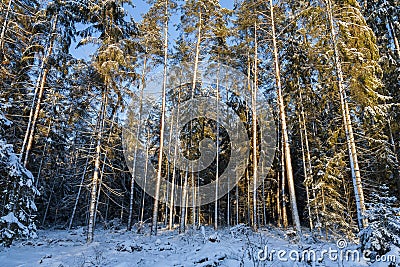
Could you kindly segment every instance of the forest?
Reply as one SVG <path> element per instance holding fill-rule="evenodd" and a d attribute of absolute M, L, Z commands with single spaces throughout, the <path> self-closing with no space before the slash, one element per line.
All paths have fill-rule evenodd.
<path fill-rule="evenodd" d="M 296 241 L 303 242 L 306 236 L 325 241 L 343 238 L 378 255 L 386 254 L 394 246 L 400 246 L 400 175 L 399 171 L 400 143 L 400 0 L 237 0 L 233 1 L 201 0 L 78 0 L 73 1 L 1 0 L 0 9 L 0 243 L 8 248 L 15 241 L 35 238 L 40 230 L 71 230 L 83 227 L 87 244 L 96 241 L 98 229 L 108 229 L 116 225 L 138 235 L 149 230 L 149 236 L 157 236 L 163 228 L 181 234 L 205 227 L 214 231 L 242 225 L 256 233 L 266 227 L 292 231 Z M 194 168 L 200 159 L 207 161 L 207 166 Z M 241 131 L 242 141 L 234 134 Z"/>

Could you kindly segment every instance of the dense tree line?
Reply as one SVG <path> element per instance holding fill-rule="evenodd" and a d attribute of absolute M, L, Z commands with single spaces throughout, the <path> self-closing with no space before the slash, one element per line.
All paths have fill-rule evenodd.
<path fill-rule="evenodd" d="M 255 229 L 271 224 L 286 228 L 293 224 L 300 239 L 302 229 L 308 228 L 318 238 L 331 238 L 342 236 L 368 244 L 368 240 L 383 238 L 394 241 L 399 232 L 397 207 L 400 194 L 399 160 L 400 38 L 400 3 L 396 0 L 357 1 L 353 0 L 277 1 L 245 0 L 236 2 L 233 10 L 223 8 L 217 0 L 182 1 L 160 0 L 149 1 L 150 8 L 140 21 L 134 21 L 127 11 L 135 5 L 131 0 L 61 1 L 42 2 L 19 0 L 3 0 L 0 6 L 0 109 L 0 133 L 1 241 L 7 244 L 15 237 L 33 236 L 36 228 L 88 226 L 88 242 L 93 241 L 95 225 L 103 224 L 105 228 L 115 219 L 139 231 L 144 223 L 152 223 L 152 234 L 157 234 L 157 223 L 184 232 L 190 226 L 211 225 L 215 228 L 243 223 L 250 225 Z M 265 96 L 265 102 L 273 107 L 278 140 L 272 168 L 268 174 L 257 173 L 260 136 L 252 103 L 245 103 L 237 96 L 217 90 L 208 94 L 220 98 L 241 117 L 251 141 L 251 150 L 244 176 L 228 194 L 212 203 L 190 208 L 183 193 L 181 205 L 176 206 L 171 196 L 167 204 L 154 200 L 137 185 L 124 159 L 121 114 L 125 112 L 131 98 L 142 95 L 147 75 L 158 66 L 163 68 L 163 93 L 158 106 L 141 106 L 135 116 L 142 120 L 142 109 L 154 109 L 146 122 L 151 129 L 146 138 L 148 145 L 146 155 L 157 171 L 156 193 L 160 193 L 160 179 L 167 179 L 177 185 L 198 185 L 217 180 L 220 172 L 230 159 L 227 132 L 213 121 L 202 119 L 193 120 L 180 137 L 185 145 L 184 152 L 189 158 L 196 154 L 200 140 L 206 137 L 216 141 L 218 154 L 212 166 L 205 171 L 196 174 L 178 170 L 162 153 L 165 135 L 175 139 L 172 133 L 165 132 L 166 112 L 192 97 L 206 94 L 195 81 L 198 65 L 210 60 L 232 66 L 243 74 L 253 85 L 251 93 Z M 166 86 L 167 65 L 191 62 L 194 66 L 192 82 L 178 94 Z M 72 57 L 73 46 L 90 46 L 94 51 L 84 59 Z M 260 187 L 252 189 L 251 184 L 260 174 L 265 176 Z M 180 148 L 175 145 L 167 148 L 176 156 Z M 377 214 L 384 216 L 386 220 L 377 220 Z M 378 250 L 384 253 L 387 247 L 381 246 Z"/>

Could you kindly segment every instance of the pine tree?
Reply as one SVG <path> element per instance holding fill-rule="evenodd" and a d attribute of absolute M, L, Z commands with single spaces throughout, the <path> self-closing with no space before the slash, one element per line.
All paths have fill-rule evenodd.
<path fill-rule="evenodd" d="M 201 1 L 186 1 L 182 8 L 183 14 L 181 24 L 182 34 L 178 40 L 179 50 L 175 57 L 189 62 L 192 61 L 194 65 L 193 70 L 193 76 L 191 93 L 190 93 L 192 99 L 198 94 L 198 81 L 197 73 L 200 62 L 207 59 L 209 53 L 215 58 L 218 53 L 219 43 L 223 43 L 226 36 L 226 28 L 223 22 L 222 18 L 227 15 L 228 11 L 220 6 L 219 1 L 211 0 L 203 0 Z M 188 209 L 186 205 L 183 205 L 181 213 L 181 225 L 180 230 L 184 231 L 186 224 L 184 219 L 187 215 Z M 214 228 L 217 229 L 218 225 L 218 201 L 214 202 Z M 196 206 L 192 204 L 192 222 L 194 227 L 196 224 L 196 215 L 200 212 L 196 210 Z M 187 200 L 188 194 L 186 190 L 188 182 L 185 174 L 183 196 L 183 204 Z M 199 183 L 193 174 L 190 178 L 193 185 Z M 196 127 L 192 124 L 189 132 L 196 131 Z M 193 192 L 193 203 L 196 203 L 195 192 Z M 191 43 L 195 49 L 188 50 Z M 192 140 L 189 144 L 189 150 L 193 145 Z M 190 139 L 192 139 L 193 133 L 190 133 Z M 216 201 L 218 193 L 216 189 Z M 217 173 L 215 178 L 218 179 Z"/>
<path fill-rule="evenodd" d="M 95 141 L 94 167 L 93 176 L 91 184 L 91 192 L 89 213 L 88 232 L 87 243 L 93 242 L 94 231 L 97 209 L 98 197 L 100 193 L 99 187 L 102 181 L 103 169 L 101 165 L 102 155 L 103 138 L 107 132 L 105 121 L 113 118 L 115 112 L 121 108 L 122 104 L 123 89 L 119 86 L 124 81 L 133 81 L 136 77 L 136 73 L 132 70 L 134 58 L 130 55 L 130 51 L 134 51 L 135 43 L 132 38 L 137 34 L 136 24 L 132 21 L 125 21 L 125 12 L 122 6 L 125 3 L 130 3 L 130 1 L 99 1 L 89 6 L 89 11 L 87 15 L 92 25 L 80 32 L 80 34 L 83 38 L 78 45 L 84 45 L 88 43 L 93 43 L 100 44 L 93 59 L 93 66 L 96 71 L 100 86 L 99 90 L 100 98 L 98 104 L 98 112 Z M 95 32 L 99 32 L 100 36 L 96 37 L 92 36 Z"/>

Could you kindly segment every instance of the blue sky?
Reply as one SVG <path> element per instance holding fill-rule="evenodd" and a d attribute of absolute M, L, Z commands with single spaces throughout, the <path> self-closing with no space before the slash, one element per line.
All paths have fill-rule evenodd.
<path fill-rule="evenodd" d="M 134 2 L 135 8 L 132 10 L 131 8 L 129 11 L 136 21 L 140 21 L 141 17 L 141 15 L 147 11 L 149 5 L 143 0 L 135 0 Z M 229 9 L 233 9 L 233 0 L 220 0 L 220 2 L 221 6 Z"/>
<path fill-rule="evenodd" d="M 135 7 L 133 8 L 130 6 L 125 7 L 129 15 L 133 17 L 136 22 L 140 22 L 143 14 L 147 13 L 149 6 L 145 0 L 133 0 Z M 95 49 L 93 45 L 88 45 L 82 46 L 76 49 L 75 48 L 76 44 L 72 44 L 70 51 L 73 56 L 77 58 L 88 59 Z M 170 22 L 171 27 L 169 31 L 170 33 L 170 38 L 173 39 L 176 37 L 175 26 L 173 26 L 179 22 L 179 17 L 180 16 L 176 15 L 171 17 L 171 24 Z M 223 8 L 233 9 L 233 4 L 234 4 L 233 0 L 220 0 L 220 3 Z"/>

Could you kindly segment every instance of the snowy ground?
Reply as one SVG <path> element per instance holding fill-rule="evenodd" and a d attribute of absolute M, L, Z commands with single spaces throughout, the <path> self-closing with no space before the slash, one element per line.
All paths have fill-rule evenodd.
<path fill-rule="evenodd" d="M 57 267 L 78 266 L 113 266 L 117 267 L 140 266 L 158 266 L 162 267 L 175 266 L 294 266 L 390 266 L 390 262 L 368 263 L 361 258 L 360 261 L 346 260 L 345 257 L 340 258 L 340 253 L 325 254 L 324 259 L 320 261 L 321 253 L 324 249 L 338 250 L 336 243 L 322 242 L 316 241 L 306 236 L 302 246 L 296 244 L 293 236 L 273 228 L 262 229 L 256 234 L 244 227 L 233 229 L 226 228 L 215 233 L 212 228 L 206 227 L 198 230 L 190 230 L 185 234 L 179 234 L 175 231 L 160 230 L 158 236 L 149 236 L 147 228 L 144 234 L 138 234 L 134 231 L 128 232 L 122 229 L 97 230 L 95 234 L 95 241 L 88 246 L 85 242 L 85 233 L 83 228 L 69 231 L 65 230 L 39 231 L 37 239 L 26 241 L 17 241 L 9 248 L 0 248 L 0 266 L 4 267 L 13 266 L 52 266 Z M 311 249 L 316 252 L 316 260 L 307 261 L 307 255 L 303 256 L 306 261 L 296 259 L 301 258 L 301 254 L 305 251 L 310 254 Z M 398 250 L 393 250 L 387 254 L 395 255 L 397 262 L 400 262 L 400 255 Z M 277 253 L 271 254 L 273 249 L 286 251 L 285 255 L 281 254 L 281 259 L 278 258 Z M 354 249 L 356 245 L 348 245 L 342 251 Z M 271 257 L 267 260 L 263 251 L 267 250 Z"/>

